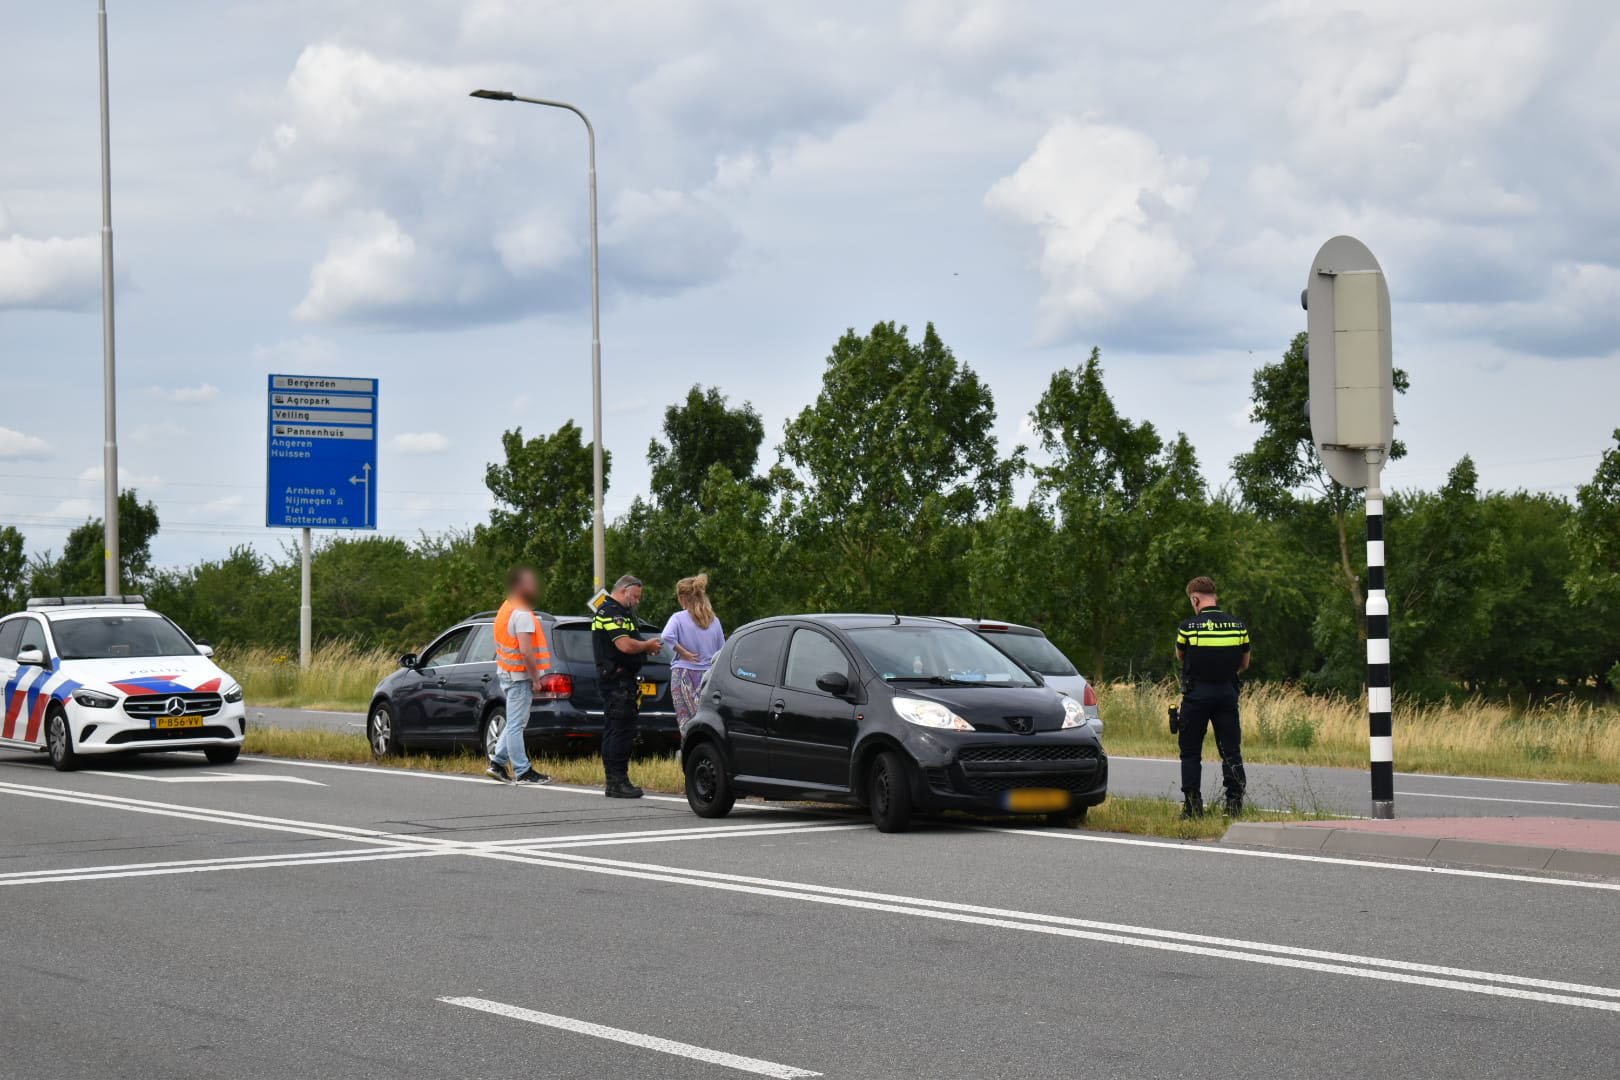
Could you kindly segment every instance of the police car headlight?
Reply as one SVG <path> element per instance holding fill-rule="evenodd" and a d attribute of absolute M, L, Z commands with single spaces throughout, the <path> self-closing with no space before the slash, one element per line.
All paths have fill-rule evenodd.
<path fill-rule="evenodd" d="M 922 727 L 963 731 L 974 731 L 972 725 L 944 706 L 935 702 L 897 696 L 893 701 L 893 706 L 899 718 Z"/>
<path fill-rule="evenodd" d="M 234 685 L 223 692 L 223 702 L 232 704 L 241 702 L 244 696 L 242 688 L 238 685 Z"/>
<path fill-rule="evenodd" d="M 109 709 L 118 704 L 118 697 L 87 689 L 81 689 L 73 692 L 73 700 L 79 705 L 90 708 L 103 709 Z"/>
<path fill-rule="evenodd" d="M 1060 695 L 1064 711 L 1064 717 L 1061 727 L 1065 729 L 1083 726 L 1086 722 L 1085 712 L 1082 703 L 1067 695 Z"/>

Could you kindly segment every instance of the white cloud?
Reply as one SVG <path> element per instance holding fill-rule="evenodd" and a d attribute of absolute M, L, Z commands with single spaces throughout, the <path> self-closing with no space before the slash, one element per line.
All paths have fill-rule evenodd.
<path fill-rule="evenodd" d="M 149 394 L 177 404 L 200 404 L 215 400 L 219 394 L 218 386 L 204 382 L 193 386 L 161 387 L 154 386 L 147 389 Z"/>
<path fill-rule="evenodd" d="M 416 433 L 400 433 L 392 438 L 391 445 L 396 451 L 406 454 L 436 454 L 446 452 L 452 446 L 449 438 L 441 433 L 435 432 L 420 432 Z"/>
<path fill-rule="evenodd" d="M 133 487 L 149 487 L 162 485 L 161 478 L 155 475 L 137 475 L 121 465 L 118 470 L 118 484 L 121 490 Z M 78 479 L 81 484 L 101 483 L 104 476 L 104 468 L 100 464 L 84 469 L 79 475 Z"/>
<path fill-rule="evenodd" d="M 252 352 L 254 361 L 273 367 L 286 365 L 327 365 L 335 362 L 339 354 L 336 344 L 327 339 L 309 335 L 306 335 L 266 345 L 255 346 Z"/>
<path fill-rule="evenodd" d="M 0 309 L 42 309 L 85 310 L 94 306 L 100 298 L 100 248 L 96 237 L 54 237 L 39 239 L 20 235 L 9 211 L 0 204 Z"/>
<path fill-rule="evenodd" d="M 1044 285 L 1043 308 L 1048 336 L 1058 336 L 1088 322 L 1114 321 L 1123 309 L 1176 288 L 1194 269 L 1194 254 L 1182 230 L 1208 169 L 1203 162 L 1164 154 L 1151 137 L 1127 128 L 1065 118 L 1054 125 L 1015 172 L 997 181 L 985 196 L 988 208 L 1035 231 L 1040 243 L 1039 268 Z"/>
<path fill-rule="evenodd" d="M 57 518 L 87 520 L 101 517 L 102 506 L 88 499 L 67 499 L 58 503 L 47 512 L 47 518 Z"/>
<path fill-rule="evenodd" d="M 227 495 L 203 504 L 200 508 L 200 512 L 204 517 L 219 516 L 232 516 L 246 504 L 246 499 L 240 495 Z"/>
<path fill-rule="evenodd" d="M 520 274 L 558 269 L 579 255 L 582 244 L 576 231 L 550 215 L 535 215 L 493 236 L 493 245 L 506 269 L 513 274 Z"/>
<path fill-rule="evenodd" d="M 433 273 L 427 256 L 419 256 L 415 240 L 392 218 L 380 212 L 370 212 L 357 219 L 354 230 L 334 242 L 323 259 L 311 271 L 308 291 L 292 313 L 296 320 L 311 322 L 332 322 L 355 316 L 364 319 L 422 299 L 424 280 Z"/>
<path fill-rule="evenodd" d="M 50 447 L 43 439 L 6 427 L 0 427 L 0 460 L 27 460 L 40 459 L 49 456 Z"/>

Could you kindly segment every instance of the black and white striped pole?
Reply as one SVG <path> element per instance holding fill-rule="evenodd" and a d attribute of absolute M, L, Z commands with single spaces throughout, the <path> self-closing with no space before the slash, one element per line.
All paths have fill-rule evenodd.
<path fill-rule="evenodd" d="M 1337 236 L 1324 243 L 1313 261 L 1302 302 L 1308 313 L 1309 404 L 1312 440 L 1328 474 L 1343 487 L 1366 490 L 1367 544 L 1366 633 L 1371 811 L 1374 818 L 1393 818 L 1393 742 L 1389 604 L 1386 591 L 1382 469 L 1393 442 L 1393 382 L 1389 294 L 1381 268 L 1368 248 L 1353 237 Z"/>

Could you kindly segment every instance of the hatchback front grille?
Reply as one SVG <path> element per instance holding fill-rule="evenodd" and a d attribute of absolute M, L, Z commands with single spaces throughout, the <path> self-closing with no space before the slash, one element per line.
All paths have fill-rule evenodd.
<path fill-rule="evenodd" d="M 1106 778 L 1100 771 L 1089 770 L 1082 772 L 1021 776 L 977 776 L 969 774 L 966 778 L 967 791 L 975 795 L 993 795 L 1019 789 L 1056 789 L 1078 794 L 1088 793 L 1102 785 Z"/>
<path fill-rule="evenodd" d="M 155 717 L 184 715 L 213 716 L 221 710 L 223 703 L 222 695 L 212 692 L 186 692 L 173 694 L 153 693 L 127 697 L 124 703 L 124 711 L 128 716 L 138 719 L 150 719 Z M 174 706 L 177 698 L 180 707 Z"/>
<path fill-rule="evenodd" d="M 987 764 L 1048 761 L 1077 761 L 1095 759 L 1099 753 L 1096 747 L 1083 745 L 1063 745 L 1045 746 L 1020 744 L 1004 746 L 968 746 L 958 751 L 957 760 L 964 764 Z"/>

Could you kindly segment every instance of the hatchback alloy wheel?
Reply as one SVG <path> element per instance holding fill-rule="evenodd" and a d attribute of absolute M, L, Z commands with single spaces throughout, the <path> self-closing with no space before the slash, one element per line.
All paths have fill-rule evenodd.
<path fill-rule="evenodd" d="M 398 748 L 393 727 L 392 711 L 386 703 L 379 702 L 373 709 L 368 721 L 368 740 L 375 756 L 382 757 L 389 756 L 397 752 Z"/>
<path fill-rule="evenodd" d="M 505 726 L 505 717 L 504 710 L 497 710 L 490 715 L 485 724 L 483 735 L 483 743 L 484 753 L 487 758 L 493 759 L 499 749 Z"/>

